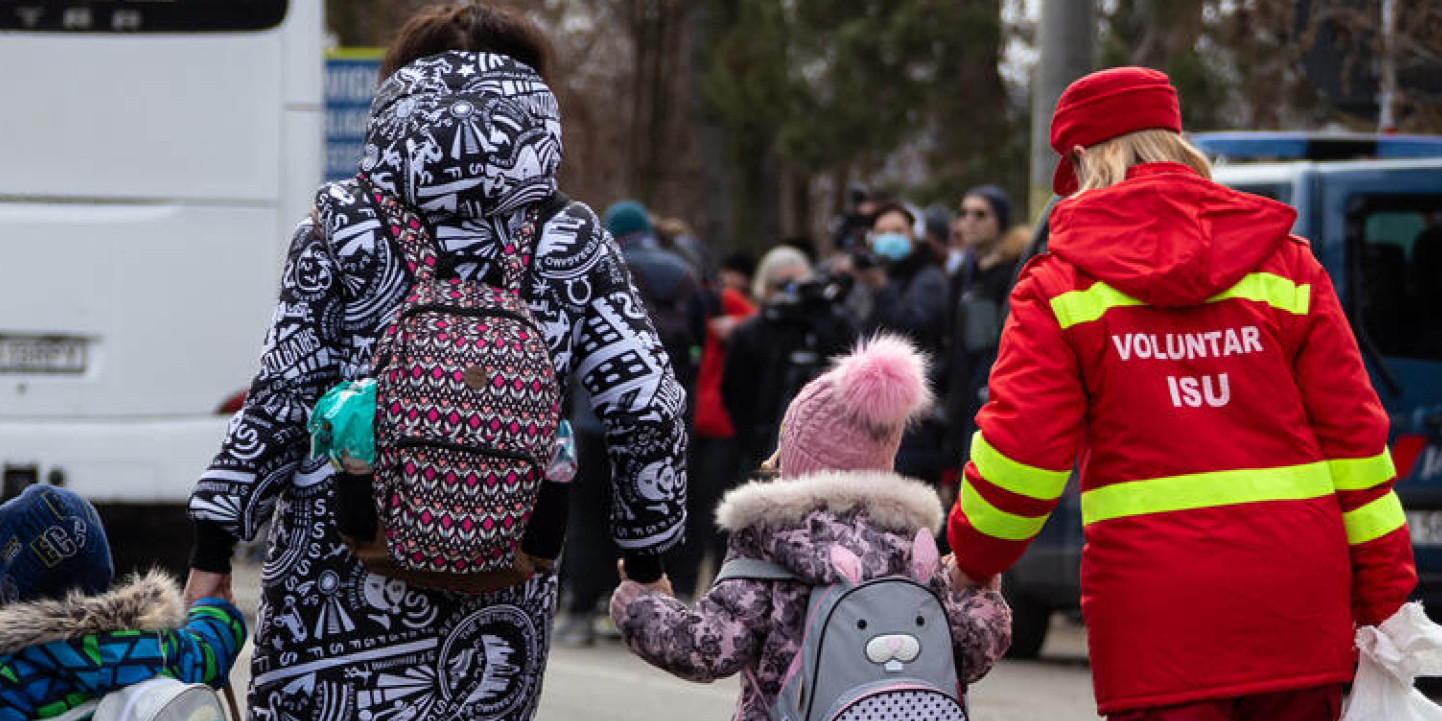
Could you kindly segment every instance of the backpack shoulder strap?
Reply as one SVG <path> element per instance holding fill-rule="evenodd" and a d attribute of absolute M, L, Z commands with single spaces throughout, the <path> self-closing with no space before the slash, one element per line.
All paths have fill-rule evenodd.
<path fill-rule="evenodd" d="M 509 290 L 519 294 L 525 273 L 537 249 L 546 224 L 557 215 L 568 208 L 573 201 L 558 190 L 545 199 L 534 204 L 526 211 L 520 230 L 508 245 L 504 246 L 502 250 L 503 275 L 501 286 Z"/>
<path fill-rule="evenodd" d="M 782 580 L 789 580 L 800 581 L 799 577 L 784 567 L 773 562 L 750 558 L 737 557 L 723 563 L 716 576 L 713 585 L 726 580 L 737 579 Z"/>
<path fill-rule="evenodd" d="M 439 258 L 438 247 L 433 230 L 421 215 L 398 198 L 378 187 L 363 174 L 357 176 L 359 186 L 369 202 L 376 209 L 383 233 L 400 253 L 413 280 L 417 282 L 435 276 Z"/>

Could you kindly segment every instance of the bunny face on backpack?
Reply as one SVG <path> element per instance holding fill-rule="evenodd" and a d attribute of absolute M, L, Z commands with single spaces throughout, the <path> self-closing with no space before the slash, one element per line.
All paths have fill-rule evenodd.
<path fill-rule="evenodd" d="M 937 648 L 932 644 L 923 645 L 922 639 L 931 631 L 927 626 L 945 622 L 944 613 L 934 595 L 919 586 L 903 585 L 899 588 L 888 580 L 851 591 L 854 597 L 842 608 L 837 609 L 831 623 L 834 627 L 832 642 L 840 641 L 847 653 L 861 653 L 871 666 L 857 665 L 857 670 L 872 673 L 879 679 L 907 672 L 909 668 L 919 665 L 937 663 L 937 655 L 949 663 L 950 647 Z"/>

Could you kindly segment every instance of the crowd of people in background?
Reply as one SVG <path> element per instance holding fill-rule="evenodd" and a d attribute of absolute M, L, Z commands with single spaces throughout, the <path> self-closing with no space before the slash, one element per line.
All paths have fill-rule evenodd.
<path fill-rule="evenodd" d="M 1009 194 L 993 184 L 967 190 L 954 205 L 937 203 L 925 208 L 856 183 L 848 188 L 846 207 L 833 224 L 827 252 L 800 238 L 772 246 L 758 259 L 744 251 L 717 255 L 681 220 L 657 215 L 633 199 L 613 204 L 602 220 L 615 238 L 678 378 L 688 390 L 689 479 L 687 540 L 667 558 L 667 571 L 679 598 L 698 597 L 725 554 L 725 535 L 715 524 L 715 509 L 726 492 L 744 482 L 776 449 L 782 417 L 792 397 L 860 339 L 885 332 L 904 337 L 931 358 L 930 391 L 937 400 L 905 433 L 895 462 L 898 473 L 930 484 L 948 505 L 954 500 L 961 468 L 965 465 L 976 412 L 986 401 L 986 374 L 994 359 L 1005 314 L 1006 295 L 1030 236 L 1029 228 L 1014 224 Z M 611 494 L 608 464 L 585 462 L 605 455 L 602 431 L 578 387 L 570 415 L 578 434 L 581 474 L 570 520 L 563 574 L 563 620 L 555 636 L 561 645 L 589 645 L 608 630 L 602 602 L 618 580 L 608 560 L 618 556 L 603 519 L 590 510 L 607 506 Z"/>

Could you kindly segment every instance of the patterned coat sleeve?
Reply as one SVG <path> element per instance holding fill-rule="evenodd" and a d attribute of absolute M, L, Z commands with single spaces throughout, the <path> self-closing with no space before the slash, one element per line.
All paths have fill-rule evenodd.
<path fill-rule="evenodd" d="M 223 685 L 244 644 L 246 631 L 244 617 L 233 604 L 218 598 L 201 598 L 189 609 L 187 622 L 178 630 L 163 634 L 162 638 L 165 645 L 166 674 L 186 683 L 204 683 L 218 686 Z"/>
<path fill-rule="evenodd" d="M 199 480 L 190 499 L 190 516 L 197 522 L 217 525 L 238 538 L 252 539 L 261 523 L 268 518 L 278 495 L 307 456 L 308 438 L 305 424 L 315 400 L 340 379 L 340 338 L 345 310 L 339 269 L 325 242 L 314 234 L 309 218 L 295 230 L 282 278 L 279 300 L 261 353 L 259 371 L 250 386 L 243 409 L 232 419 L 220 451 Z"/>
<path fill-rule="evenodd" d="M 596 253 L 587 275 L 589 300 L 580 311 L 579 322 L 572 327 L 574 354 L 571 366 L 590 395 L 593 408 L 604 425 L 607 446 L 614 474 L 612 530 L 616 543 L 628 556 L 657 556 L 678 543 L 683 537 L 687 480 L 686 468 L 685 391 L 679 384 L 662 345 L 626 269 L 619 247 L 597 222 L 588 227 L 593 236 L 585 245 Z"/>
<path fill-rule="evenodd" d="M 769 582 L 745 579 L 733 579 L 716 586 L 689 608 L 674 598 L 648 590 L 634 581 L 626 581 L 616 590 L 611 603 L 611 616 L 629 648 L 642 659 L 655 666 L 687 680 L 708 682 L 735 674 L 758 658 L 767 632 L 771 596 Z"/>
<path fill-rule="evenodd" d="M 932 577 L 929 586 L 941 599 L 951 627 L 957 675 L 965 683 L 974 683 L 984 677 L 1010 646 L 1012 617 L 1010 609 L 999 592 L 984 588 L 970 588 L 959 591 L 954 589 L 947 580 L 949 574 L 941 573 Z"/>

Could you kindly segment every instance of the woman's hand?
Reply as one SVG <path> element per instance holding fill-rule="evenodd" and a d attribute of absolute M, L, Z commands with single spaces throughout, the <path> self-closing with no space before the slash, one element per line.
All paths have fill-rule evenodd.
<path fill-rule="evenodd" d="M 192 605 L 201 598 L 210 597 L 217 597 L 225 599 L 233 604 L 235 602 L 231 587 L 232 577 L 230 573 L 217 573 L 191 569 L 184 591 L 184 599 L 187 605 Z"/>
<path fill-rule="evenodd" d="M 954 554 L 949 554 L 942 559 L 943 570 L 947 573 L 953 588 L 958 591 L 970 588 L 984 588 L 995 591 L 999 591 L 1000 585 L 1000 574 L 996 575 L 982 582 L 977 581 L 960 569 L 955 560 Z"/>
<path fill-rule="evenodd" d="M 669 576 L 663 573 L 661 577 L 655 581 L 648 583 L 638 583 L 643 587 L 655 592 L 671 597 L 675 596 L 673 589 L 669 580 Z M 624 564 L 624 559 L 617 559 L 617 570 L 620 577 L 623 582 L 630 580 L 626 574 Z"/>

